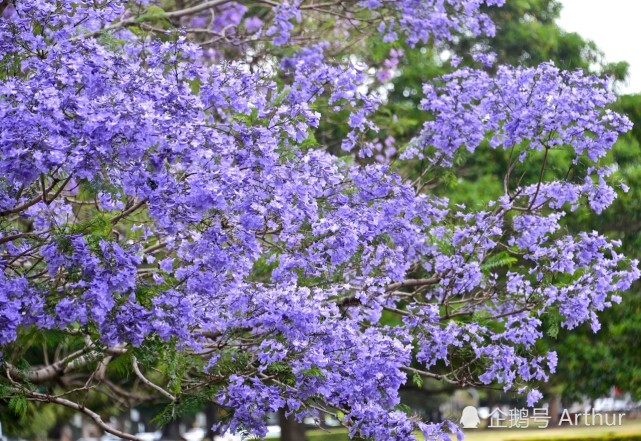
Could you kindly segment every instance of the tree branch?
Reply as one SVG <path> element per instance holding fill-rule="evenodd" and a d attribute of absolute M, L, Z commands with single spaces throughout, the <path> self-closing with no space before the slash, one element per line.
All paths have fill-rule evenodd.
<path fill-rule="evenodd" d="M 34 384 L 40 384 L 60 377 L 78 368 L 85 366 L 91 362 L 96 360 L 100 354 L 96 351 L 89 352 L 92 347 L 88 346 L 67 356 L 47 366 L 37 368 L 33 368 L 27 371 L 21 370 L 6 362 L 5 363 L 11 374 L 24 379 Z M 124 352 L 124 346 L 117 346 L 104 351 L 109 355 L 118 355 Z"/>
<path fill-rule="evenodd" d="M 401 288 L 410 287 L 415 287 L 435 285 L 439 283 L 442 278 L 435 276 L 434 277 L 422 279 L 408 279 L 401 282 L 396 283 L 392 284 L 387 287 L 386 291 L 393 291 Z"/>
<path fill-rule="evenodd" d="M 90 32 L 72 37 L 69 41 L 75 41 L 87 38 L 95 37 L 104 33 L 120 29 L 129 26 L 141 23 L 149 19 L 168 18 L 178 18 L 184 16 L 194 14 L 228 2 L 231 0 L 212 0 L 192 7 L 176 11 L 168 12 L 161 15 L 150 15 L 146 18 L 145 15 L 135 17 L 131 17 L 100 29 Z"/>
<path fill-rule="evenodd" d="M 85 406 L 67 399 L 29 391 L 24 391 L 27 396 L 36 401 L 54 403 L 73 409 L 86 415 L 94 421 L 96 425 L 97 425 L 106 432 L 127 440 L 134 441 L 142 441 L 142 439 L 128 433 L 116 429 L 104 422 L 99 414 L 90 409 L 86 408 Z"/>
<path fill-rule="evenodd" d="M 16 376 L 25 379 L 34 384 L 40 384 L 57 378 L 63 375 L 69 363 L 86 353 L 89 348 L 83 348 L 83 349 L 75 352 L 62 359 L 59 360 L 50 365 L 41 368 L 31 369 L 25 372 L 6 362 L 5 364 L 11 373 Z"/>
<path fill-rule="evenodd" d="M 140 370 L 136 356 L 132 357 L 132 362 L 133 368 L 135 373 L 142 382 L 149 387 L 155 390 L 173 402 L 176 401 L 176 397 L 161 387 L 152 382 L 144 376 Z"/>
<path fill-rule="evenodd" d="M 119 221 L 136 211 L 140 208 L 146 203 L 148 199 L 144 198 L 129 208 L 118 215 L 114 217 L 110 220 L 113 225 L 117 224 Z"/>

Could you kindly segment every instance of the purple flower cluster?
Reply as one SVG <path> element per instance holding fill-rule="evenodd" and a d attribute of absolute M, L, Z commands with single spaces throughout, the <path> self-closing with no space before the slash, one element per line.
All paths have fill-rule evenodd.
<path fill-rule="evenodd" d="M 556 366 L 556 354 L 536 354 L 543 312 L 558 311 L 568 329 L 586 321 L 598 329 L 598 312 L 611 305 L 640 275 L 635 263 L 616 252 L 617 244 L 594 232 L 570 236 L 561 234 L 559 219 L 585 198 L 596 212 L 606 208 L 616 195 L 606 181 L 610 171 L 597 165 L 630 122 L 603 108 L 613 99 L 604 81 L 544 65 L 534 69 L 500 67 L 496 76 L 466 68 L 425 87 L 424 109 L 435 116 L 403 153 L 408 158 L 425 157 L 438 166 L 448 166 L 461 146 L 473 152 L 489 137 L 492 148 L 513 149 L 515 162 L 534 160 L 552 148 L 570 150 L 574 158 L 596 162 L 578 181 L 507 182 L 505 196 L 480 210 L 457 206 L 444 199 L 418 192 L 390 163 L 360 165 L 308 146 L 323 114 L 314 106 L 323 95 L 334 110 L 349 109 L 346 151 L 361 143 L 361 134 L 377 128 L 368 120 L 379 100 L 366 90 L 366 69 L 351 62 L 329 62 L 324 43 L 305 46 L 274 62 L 252 68 L 242 59 L 208 64 L 201 48 L 182 36 L 172 39 L 136 34 L 116 25 L 134 13 L 121 2 L 17 1 L 13 12 L 0 23 L 0 220 L 0 346 L 6 355 L 24 328 L 97 330 L 100 345 L 138 347 L 153 339 L 174 343 L 177 349 L 205 355 L 203 376 L 227 372 L 216 400 L 233 411 L 227 426 L 264 435 L 267 412 L 285 409 L 297 418 L 338 409 L 351 434 L 381 440 L 409 440 L 418 429 L 429 439 L 443 439 L 454 424 L 428 424 L 397 410 L 400 389 L 410 371 L 463 385 L 495 383 L 527 393 L 530 405 L 541 396 L 529 382 L 546 379 Z M 455 32 L 491 33 L 491 24 L 478 7 L 500 1 L 366 1 L 358 5 L 386 17 L 381 29 L 389 39 L 401 31 L 410 44 L 450 38 Z M 266 31 L 276 45 L 286 45 L 305 9 L 302 1 L 280 2 Z M 213 30 L 240 26 L 247 9 L 234 1 L 212 22 Z M 393 324 L 383 318 L 384 311 L 401 318 Z M 361 151 L 368 157 L 373 147 L 363 141 Z"/>
<path fill-rule="evenodd" d="M 584 155 L 594 162 L 603 157 L 611 147 L 618 135 L 630 129 L 630 123 L 625 117 L 603 108 L 615 98 L 607 80 L 585 75 L 580 71 L 570 72 L 563 71 L 550 64 L 543 64 L 535 68 L 499 66 L 497 74 L 493 76 L 484 71 L 465 68 L 443 77 L 438 84 L 425 84 L 423 90 L 425 97 L 422 101 L 422 109 L 435 113 L 435 119 L 426 123 L 422 132 L 411 148 L 406 151 L 406 156 L 428 156 L 433 161 L 450 162 L 458 149 L 464 147 L 472 153 L 489 135 L 491 147 L 509 149 L 527 144 L 528 149 L 538 151 L 545 149 L 571 149 L 577 156 Z M 517 153 L 522 161 L 527 155 L 527 151 L 520 148 Z"/>
<path fill-rule="evenodd" d="M 458 33 L 468 32 L 475 36 L 486 35 L 493 35 L 495 31 L 494 25 L 487 15 L 478 11 L 482 5 L 499 6 L 503 4 L 505 0 L 399 0 L 360 0 L 358 4 L 370 9 L 379 10 L 391 9 L 392 14 L 381 12 L 385 17 L 381 22 L 378 29 L 384 36 L 384 41 L 394 41 L 398 39 L 398 32 L 406 35 L 405 39 L 409 45 L 413 46 L 419 43 L 426 43 L 432 40 L 438 42 L 452 39 Z"/>

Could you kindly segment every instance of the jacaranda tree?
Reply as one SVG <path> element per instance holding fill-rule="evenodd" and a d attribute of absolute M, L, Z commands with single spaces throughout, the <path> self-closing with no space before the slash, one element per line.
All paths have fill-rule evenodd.
<path fill-rule="evenodd" d="M 374 31 L 387 42 L 401 39 L 410 45 L 434 44 L 493 33 L 493 24 L 479 8 L 500 6 L 501 0 L 212 1 L 153 4 L 146 1 L 18 0 L 4 5 L 0 31 L 0 266 L 1 394 L 16 414 L 26 411 L 32 402 L 52 403 L 84 413 L 107 431 L 129 439 L 137 439 L 110 426 L 96 409 L 106 401 L 133 405 L 147 400 L 167 404 L 158 419 L 166 422 L 195 402 L 213 401 L 226 410 L 225 428 L 265 434 L 267 412 L 283 410 L 297 418 L 333 413 L 349 428 L 350 436 L 381 440 L 412 440 L 418 430 L 428 439 L 443 439 L 457 424 L 422 421 L 399 407 L 399 387 L 424 376 L 464 386 L 496 384 L 525 394 L 530 406 L 542 396 L 530 383 L 546 379 L 555 370 L 556 353 L 541 351 L 542 323 L 550 313 L 570 329 L 588 321 L 598 330 L 598 312 L 611 305 L 639 276 L 637 265 L 616 251 L 618 244 L 592 230 L 571 236 L 558 222 L 582 204 L 599 214 L 616 198 L 613 168 L 600 164 L 619 134 L 630 130 L 629 120 L 605 108 L 614 99 L 607 80 L 542 64 L 537 67 L 496 66 L 493 73 L 466 67 L 424 86 L 421 108 L 431 116 L 408 144 L 379 139 L 371 116 L 386 98 L 384 83 L 401 53 L 396 51 L 381 73 L 349 55 L 349 47 Z M 480 149 L 505 149 L 510 154 L 501 197 L 480 208 L 455 205 L 431 192 L 434 177 L 455 163 L 461 151 L 471 154 Z M 322 119 L 345 116 L 349 131 L 340 142 L 344 155 L 330 155 L 313 136 Z M 473 55 L 481 63 L 491 63 L 489 48 L 479 46 Z M 409 164 L 422 167 L 418 177 L 403 179 Z M 558 160 L 572 164 L 559 179 Z"/>

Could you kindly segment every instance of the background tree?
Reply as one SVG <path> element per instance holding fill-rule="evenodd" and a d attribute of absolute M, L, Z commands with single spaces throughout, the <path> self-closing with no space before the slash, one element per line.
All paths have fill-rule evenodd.
<path fill-rule="evenodd" d="M 550 384 L 570 401 L 584 397 L 597 398 L 608 394 L 614 385 L 638 399 L 638 354 L 633 343 L 638 337 L 636 293 L 629 293 L 623 305 L 618 305 L 603 315 L 604 332 L 596 333 L 586 324 L 571 333 L 559 328 L 556 319 L 552 318 L 546 324 L 549 334 L 548 346 L 559 351 L 559 368 Z M 553 1 L 512 1 L 500 8 L 487 11 L 497 26 L 496 35 L 490 38 L 466 40 L 450 44 L 450 51 L 462 55 L 461 64 L 473 63 L 473 54 L 479 47 L 495 51 L 498 63 L 533 65 L 550 60 L 567 69 L 578 69 L 621 80 L 626 76 L 627 66 L 625 62 L 607 64 L 597 47 L 576 34 L 563 32 L 557 25 L 561 4 Z M 638 256 L 639 238 L 637 201 L 639 154 L 639 96 L 624 96 L 619 98 L 614 108 L 630 117 L 636 128 L 619 140 L 607 161 L 618 166 L 616 177 L 632 189 L 620 195 L 611 208 L 597 217 L 588 210 L 581 210 L 565 226 L 575 231 L 589 227 L 608 232 L 609 236 L 621 240 L 629 255 Z M 413 128 L 430 117 L 418 109 L 422 84 L 454 68 L 442 56 L 443 48 L 412 48 L 406 45 L 402 49 L 403 55 L 394 66 L 388 90 L 389 101 L 380 110 L 379 125 L 384 126 L 386 118 L 393 114 L 396 119 L 387 129 L 396 139 L 411 139 L 414 135 Z M 443 181 L 432 183 L 435 191 L 455 201 L 469 205 L 482 204 L 502 193 L 502 181 L 507 165 L 507 154 L 499 149 L 484 153 L 462 156 L 457 165 L 442 177 Z M 369 53 L 373 53 L 375 62 L 385 60 L 393 45 L 374 41 Z M 567 161 L 557 168 L 562 175 L 569 165 Z M 534 165 L 529 173 L 539 172 Z"/>
<path fill-rule="evenodd" d="M 638 351 L 633 350 L 641 334 L 638 322 L 639 304 L 638 286 L 624 296 L 624 302 L 607 311 L 602 317 L 602 331 L 596 334 L 588 327 L 581 327 L 571 334 L 560 330 L 558 338 L 550 345 L 558 345 L 560 349 L 559 369 L 556 382 L 561 384 L 564 397 L 569 400 L 575 400 L 586 396 L 593 399 L 608 395 L 613 387 L 623 392 L 629 392 L 635 400 L 641 399 L 641 373 L 638 368 L 640 361 Z M 639 155 L 641 154 L 639 129 L 641 122 L 639 108 L 641 101 L 638 95 L 620 96 L 613 108 L 626 114 L 634 123 L 634 128 L 615 144 L 610 160 L 617 165 L 617 176 L 624 184 L 626 192 L 622 193 L 602 217 L 594 217 L 585 212 L 569 225 L 575 229 L 587 225 L 607 232 L 612 237 L 622 241 L 622 246 L 631 255 L 638 255 L 641 237 L 638 229 L 641 216 L 638 201 L 641 182 Z"/>

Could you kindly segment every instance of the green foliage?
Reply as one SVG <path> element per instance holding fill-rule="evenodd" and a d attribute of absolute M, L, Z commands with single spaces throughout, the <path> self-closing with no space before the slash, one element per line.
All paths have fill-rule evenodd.
<path fill-rule="evenodd" d="M 423 384 L 423 377 L 417 373 L 413 373 L 411 377 L 412 381 L 418 388 L 422 388 Z"/>
<path fill-rule="evenodd" d="M 28 407 L 28 403 L 26 398 L 22 395 L 18 395 L 11 398 L 8 402 L 8 407 L 20 420 L 24 420 L 27 414 Z"/>
<path fill-rule="evenodd" d="M 145 13 L 137 17 L 135 21 L 136 23 L 140 23 L 147 22 L 151 23 L 157 27 L 160 25 L 166 26 L 169 29 L 171 25 L 166 16 L 166 12 L 162 8 L 155 5 L 150 5 Z"/>
<path fill-rule="evenodd" d="M 483 265 L 481 265 L 481 270 L 485 272 L 496 272 L 496 270 L 500 268 L 505 267 L 509 268 L 512 264 L 517 262 L 518 259 L 513 256 L 506 251 L 503 251 L 499 253 L 489 257 Z"/>
<path fill-rule="evenodd" d="M 162 427 L 168 424 L 175 419 L 186 416 L 192 416 L 200 412 L 207 403 L 211 402 L 211 398 L 215 395 L 216 390 L 212 389 L 207 389 L 196 393 L 191 393 L 182 395 L 180 400 L 169 404 L 150 421 L 159 427 Z"/>
<path fill-rule="evenodd" d="M 552 316 L 548 323 L 546 333 L 550 338 L 555 339 L 557 338 L 559 333 L 560 327 L 559 323 L 558 318 L 557 316 Z"/>
<path fill-rule="evenodd" d="M 2 60 L 0 60 L 0 80 L 4 80 L 10 77 L 16 76 L 21 73 L 20 60 L 19 56 L 14 53 L 3 54 Z"/>
<path fill-rule="evenodd" d="M 556 344 L 550 341 L 550 347 L 559 353 L 559 364 L 557 372 L 552 378 L 553 382 L 563 386 L 563 396 L 568 400 L 587 395 L 593 398 L 606 394 L 613 385 L 625 392 L 630 392 L 634 399 L 641 399 L 641 354 L 638 350 L 638 343 L 641 338 L 639 284 L 632 291 L 624 295 L 622 303 L 600 313 L 602 328 L 596 335 L 587 324 L 570 332 L 560 328 Z M 598 229 L 611 237 L 622 240 L 622 251 L 633 258 L 641 257 L 641 137 L 641 95 L 621 96 L 613 106 L 614 110 L 625 113 L 634 124 L 634 129 L 619 140 L 608 160 L 617 164 L 617 170 L 610 181 L 624 183 L 630 188 L 628 192 L 620 191 L 613 205 L 599 216 L 591 215 L 586 208 L 579 209 L 573 221 L 565 221 L 570 230 L 578 228 Z"/>
<path fill-rule="evenodd" d="M 407 405 L 403 403 L 399 403 L 395 408 L 397 410 L 405 413 L 409 415 L 413 412 L 412 408 Z"/>
<path fill-rule="evenodd" d="M 107 366 L 107 370 L 108 374 L 115 374 L 119 376 L 125 376 L 129 375 L 132 370 L 132 361 L 133 355 L 131 352 L 127 352 L 119 356 L 112 360 Z"/>
<path fill-rule="evenodd" d="M 485 39 L 484 43 L 494 50 L 500 63 L 518 64 L 528 66 L 533 66 L 552 60 L 564 69 L 571 70 L 578 69 L 593 70 L 598 73 L 614 75 L 618 79 L 623 79 L 627 73 L 627 63 L 604 64 L 602 53 L 593 42 L 585 39 L 578 34 L 564 31 L 556 23 L 561 11 L 562 5 L 559 0 L 512 0 L 507 2 L 500 8 L 488 8 L 487 12 L 496 24 L 497 30 L 495 37 Z M 472 45 L 479 43 L 479 39 L 462 40 L 457 46 L 458 53 L 465 53 L 472 49 Z"/>
<path fill-rule="evenodd" d="M 63 418 L 65 419 L 70 417 L 72 413 L 70 410 L 56 405 L 46 403 L 30 402 L 22 395 L 18 395 L 9 399 L 3 398 L 7 395 L 0 384 L 0 423 L 2 427 L 4 435 L 26 438 L 33 438 L 38 437 L 43 439 L 48 431 L 55 427 L 58 421 Z"/>

